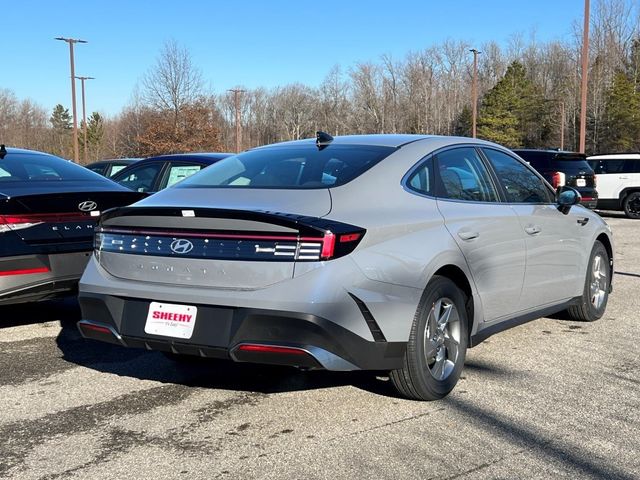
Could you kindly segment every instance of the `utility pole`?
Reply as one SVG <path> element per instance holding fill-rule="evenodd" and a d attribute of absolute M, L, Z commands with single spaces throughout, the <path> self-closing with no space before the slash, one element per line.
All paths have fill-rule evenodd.
<path fill-rule="evenodd" d="M 581 90 L 580 128 L 579 141 L 579 153 L 585 153 L 586 148 L 586 128 L 587 106 L 587 91 L 588 69 L 589 38 L 590 8 L 590 0 L 585 0 L 584 13 L 583 41 L 582 48 L 582 67 Z"/>
<path fill-rule="evenodd" d="M 235 117 L 236 142 L 236 153 L 240 153 L 241 139 L 240 111 L 240 101 L 239 94 L 245 92 L 245 90 L 239 89 L 230 89 L 227 91 L 234 92 Z"/>
<path fill-rule="evenodd" d="M 471 49 L 470 52 L 472 52 L 474 57 L 473 64 L 472 90 L 472 137 L 476 139 L 477 115 L 477 72 L 477 57 L 481 52 L 476 49 Z"/>
<path fill-rule="evenodd" d="M 87 124 L 86 115 L 85 92 L 85 80 L 96 79 L 93 77 L 88 77 L 78 76 L 74 78 L 81 80 L 82 103 L 83 119 L 84 148 L 83 155 L 84 162 L 85 166 L 88 162 L 87 155 Z"/>
<path fill-rule="evenodd" d="M 72 97 L 73 128 L 74 158 L 74 163 L 79 163 L 79 153 L 78 140 L 77 121 L 76 96 L 75 89 L 75 78 L 74 55 L 74 43 L 88 43 L 84 40 L 60 37 L 55 37 L 56 40 L 64 41 L 69 44 L 70 52 L 71 87 Z"/>
<path fill-rule="evenodd" d="M 565 104 L 564 100 L 560 100 L 560 107 L 561 111 L 560 116 L 560 150 L 564 150 L 564 140 L 565 118 Z"/>

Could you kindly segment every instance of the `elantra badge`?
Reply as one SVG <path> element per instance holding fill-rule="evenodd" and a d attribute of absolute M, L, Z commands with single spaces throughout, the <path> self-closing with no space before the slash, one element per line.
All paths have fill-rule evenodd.
<path fill-rule="evenodd" d="M 179 254 L 187 254 L 192 250 L 194 246 L 192 242 L 186 239 L 176 239 L 170 244 L 170 248 L 174 253 Z"/>
<path fill-rule="evenodd" d="M 85 201 L 78 204 L 79 211 L 80 210 L 84 212 L 89 212 L 95 210 L 97 207 L 97 203 L 93 201 Z"/>

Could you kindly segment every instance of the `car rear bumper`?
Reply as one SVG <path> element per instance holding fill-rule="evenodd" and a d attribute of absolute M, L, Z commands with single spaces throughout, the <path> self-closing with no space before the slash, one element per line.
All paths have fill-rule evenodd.
<path fill-rule="evenodd" d="M 337 371 L 360 370 L 390 370 L 400 368 L 406 348 L 406 342 L 369 341 L 339 325 L 322 317 L 306 313 L 238 307 L 207 305 L 197 305 L 198 310 L 197 319 L 192 336 L 188 339 L 179 339 L 149 334 L 144 331 L 150 301 L 145 299 L 80 292 L 79 299 L 83 319 L 77 324 L 83 337 L 126 346 L 213 358 L 229 358 L 235 361 L 284 365 L 313 369 L 324 369 Z"/>
<path fill-rule="evenodd" d="M 68 294 L 76 291 L 80 277 L 91 255 L 90 251 L 67 253 L 26 255 L 0 258 L 0 305 L 5 305 L 25 302 L 42 300 Z"/>

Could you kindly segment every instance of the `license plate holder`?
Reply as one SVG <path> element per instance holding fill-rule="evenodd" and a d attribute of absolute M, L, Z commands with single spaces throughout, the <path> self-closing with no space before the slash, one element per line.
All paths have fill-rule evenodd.
<path fill-rule="evenodd" d="M 189 305 L 185 305 L 156 302 L 150 302 L 144 329 L 145 333 L 155 335 L 183 339 L 191 339 L 195 326 L 197 314 L 197 307 Z"/>
<path fill-rule="evenodd" d="M 578 178 L 576 182 L 576 185 L 579 187 L 585 187 L 586 185 L 586 179 L 580 178 Z"/>

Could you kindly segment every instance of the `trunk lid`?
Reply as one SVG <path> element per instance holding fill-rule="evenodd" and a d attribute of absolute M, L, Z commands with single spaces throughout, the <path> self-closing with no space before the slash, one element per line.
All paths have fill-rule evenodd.
<path fill-rule="evenodd" d="M 317 216 L 297 215 L 272 211 L 219 208 L 142 206 L 146 201 L 127 208 L 121 208 L 106 213 L 101 220 L 96 236 L 96 256 L 102 267 L 112 275 L 120 278 L 155 283 L 234 289 L 258 289 L 293 278 L 296 262 L 320 261 L 341 256 L 354 248 L 365 231 L 353 226 L 324 219 Z M 244 201 L 238 196 L 236 206 Z M 226 205 L 232 203 L 226 198 Z"/>
<path fill-rule="evenodd" d="M 4 187 L 3 194 L 0 198 L 0 232 L 14 234 L 27 245 L 42 247 L 37 249 L 39 253 L 80 250 L 91 250 L 94 230 L 101 212 L 108 209 L 130 204 L 140 199 L 142 194 L 129 191 L 84 191 L 78 188 L 73 191 L 61 193 L 45 188 L 26 194 L 16 191 L 16 195 L 10 196 Z"/>

